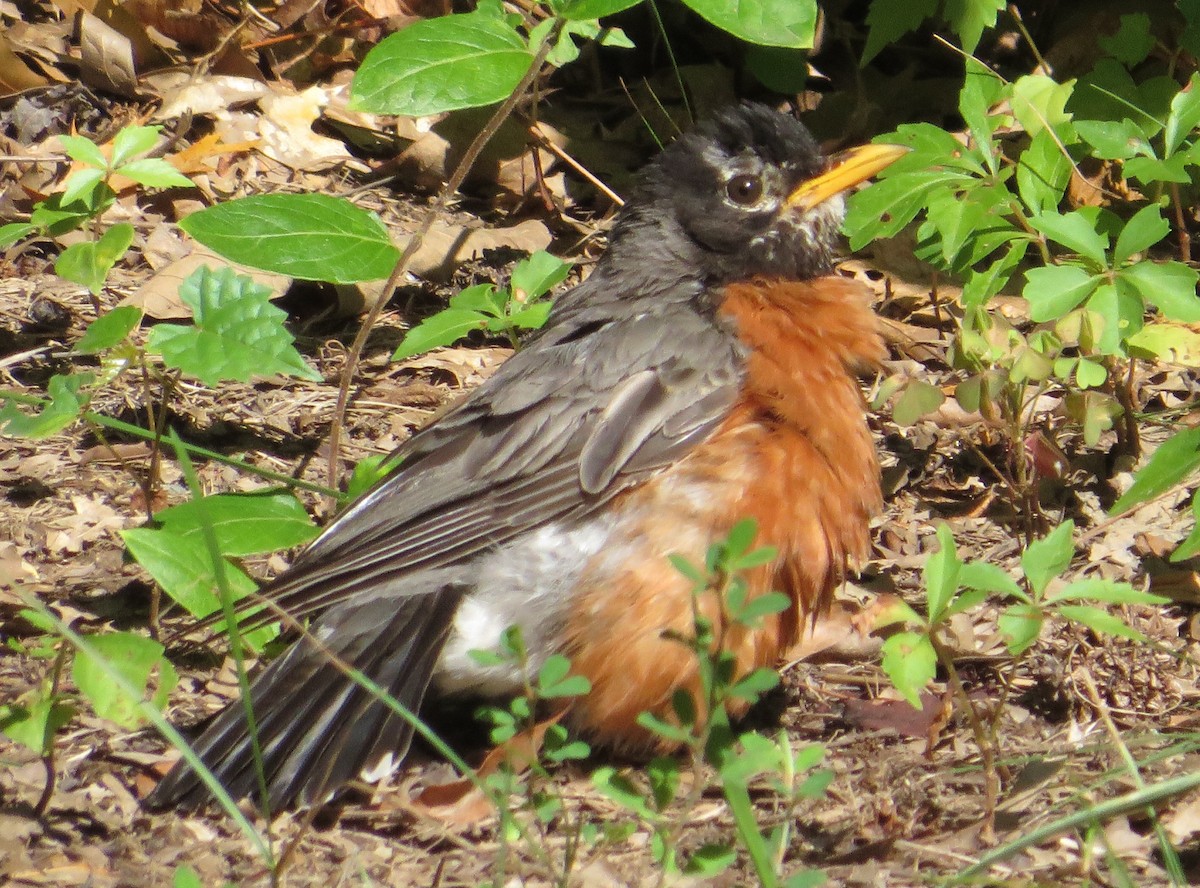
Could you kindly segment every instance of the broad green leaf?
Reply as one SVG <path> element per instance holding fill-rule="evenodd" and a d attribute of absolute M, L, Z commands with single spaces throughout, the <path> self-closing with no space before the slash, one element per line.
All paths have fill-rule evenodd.
<path fill-rule="evenodd" d="M 31 415 L 23 411 L 15 400 L 5 398 L 4 393 L 0 392 L 0 401 L 4 402 L 0 412 L 0 430 L 6 435 L 36 439 L 44 438 L 57 433 L 71 423 L 79 416 L 88 400 L 86 396 L 80 394 L 81 388 L 94 382 L 94 375 L 86 373 L 77 373 L 69 375 L 54 375 L 46 387 L 51 400 L 42 405 L 39 411 Z"/>
<path fill-rule="evenodd" d="M 1160 159 L 1153 157 L 1136 157 L 1128 160 L 1123 164 L 1126 177 L 1148 184 L 1156 184 L 1166 182 L 1189 184 L 1192 178 L 1186 168 L 1190 160 L 1186 154 L 1179 153 L 1165 159 Z"/>
<path fill-rule="evenodd" d="M 317 535 L 318 529 L 296 497 L 285 491 L 265 491 L 260 493 L 212 495 L 173 506 L 156 514 L 155 518 L 165 530 L 184 538 L 190 537 L 192 546 L 203 547 L 204 524 L 212 526 L 219 549 L 224 556 L 238 557 L 281 550 L 307 542 Z"/>
<path fill-rule="evenodd" d="M 507 317 L 507 323 L 516 329 L 539 329 L 544 326 L 552 310 L 552 303 L 547 300 L 543 300 L 513 313 Z"/>
<path fill-rule="evenodd" d="M 910 426 L 922 417 L 937 410 L 945 400 L 943 392 L 936 386 L 921 380 L 913 379 L 908 382 L 893 408 L 893 420 L 900 426 Z"/>
<path fill-rule="evenodd" d="M 1001 83 L 996 74 L 968 57 L 966 64 L 964 84 L 959 97 L 959 108 L 975 145 L 984 157 L 990 171 L 994 174 L 998 171 L 998 162 L 993 137 L 995 131 L 1003 121 L 1002 116 L 989 114 L 991 107 L 999 98 Z"/>
<path fill-rule="evenodd" d="M 1187 323 L 1200 322 L 1200 298 L 1196 291 L 1198 273 L 1190 267 L 1175 261 L 1161 262 L 1142 261 L 1121 270 L 1118 275 L 1133 287 L 1147 303 L 1155 305 L 1164 316 L 1172 320 Z"/>
<path fill-rule="evenodd" d="M 1077 211 L 1064 214 L 1052 212 L 1041 213 L 1031 217 L 1030 222 L 1035 228 L 1051 240 L 1086 258 L 1100 267 L 1106 266 L 1105 252 L 1108 246 L 1108 240 L 1104 235 L 1097 231 L 1095 225 L 1083 214 Z"/>
<path fill-rule="evenodd" d="M 503 19 L 482 11 L 418 21 L 384 39 L 368 53 L 352 82 L 351 107 L 368 112 L 421 117 L 464 108 L 484 106 L 502 101 L 515 89 L 532 63 L 532 55 L 522 36 Z"/>
<path fill-rule="evenodd" d="M 1102 385 L 1107 378 L 1107 370 L 1102 363 L 1088 359 L 1080 359 L 1075 369 L 1075 379 L 1078 386 L 1082 389 L 1096 388 Z"/>
<path fill-rule="evenodd" d="M 0 704 L 0 732 L 12 740 L 25 746 L 40 756 L 49 754 L 54 749 L 54 740 L 58 730 L 69 722 L 74 714 L 74 707 L 51 693 L 48 683 L 24 695 L 14 702 Z"/>
<path fill-rule="evenodd" d="M 1070 121 L 1071 115 L 1064 110 L 1074 88 L 1075 80 L 1061 83 L 1046 75 L 1034 74 L 1020 77 L 1013 83 L 1011 105 L 1013 114 L 1032 138 L 1045 128 L 1058 129 L 1061 125 Z"/>
<path fill-rule="evenodd" d="M 132 158 L 150 151 L 157 143 L 161 127 L 157 126 L 126 126 L 117 133 L 113 140 L 112 156 L 110 163 L 114 169 L 127 164 Z"/>
<path fill-rule="evenodd" d="M 448 308 L 425 320 L 408 331 L 401 343 L 392 356 L 392 360 L 399 361 L 430 350 L 455 343 L 473 330 L 485 329 L 488 325 L 488 317 L 474 310 Z"/>
<path fill-rule="evenodd" d="M 1079 623 L 1101 634 L 1127 638 L 1138 641 L 1145 641 L 1144 634 L 1128 625 L 1119 617 L 1101 608 L 1083 605 L 1061 605 L 1055 608 L 1059 615 L 1073 622 Z"/>
<path fill-rule="evenodd" d="M 571 269 L 571 264 L 558 259 L 545 251 L 537 251 L 524 260 L 517 263 L 513 270 L 511 278 L 511 286 L 514 299 L 519 302 L 525 302 L 545 295 L 555 286 L 565 280 Z"/>
<path fill-rule="evenodd" d="M 69 157 L 73 160 L 87 166 L 103 170 L 108 167 L 108 162 L 100 148 L 92 141 L 84 137 L 71 135 L 60 135 L 59 139 Z"/>
<path fill-rule="evenodd" d="M 1141 154 L 1151 154 L 1152 150 L 1141 128 L 1127 117 L 1119 120 L 1077 120 L 1074 124 L 1076 132 L 1085 142 L 1093 147 L 1095 156 L 1102 159 L 1114 159 L 1125 160 Z"/>
<path fill-rule="evenodd" d="M 939 187 L 969 186 L 972 180 L 967 174 L 955 169 L 937 169 L 889 176 L 850 196 L 843 228 L 850 240 L 851 249 L 859 249 L 874 239 L 895 236 L 911 222 L 924 206 L 929 194 Z"/>
<path fill-rule="evenodd" d="M 55 264 L 55 271 L 59 276 L 87 287 L 92 293 L 98 295 L 103 289 L 105 281 L 114 264 L 126 253 L 132 243 L 134 232 L 133 226 L 128 223 L 117 223 L 103 233 L 98 240 L 74 244 L 63 250 Z"/>
<path fill-rule="evenodd" d="M 126 164 L 117 171 L 120 175 L 132 180 L 141 185 L 152 188 L 195 187 L 193 182 L 166 160 L 158 158 L 143 158 Z"/>
<path fill-rule="evenodd" d="M 318 194 L 280 194 L 253 196 L 225 202 L 192 214 L 181 221 L 179 226 L 197 240 L 232 261 L 302 279 L 346 283 L 388 278 L 400 255 L 379 218 L 344 199 Z"/>
<path fill-rule="evenodd" d="M 952 264 L 971 238 L 975 237 L 984 226 L 987 217 L 995 208 L 990 202 L 975 200 L 972 192 L 962 195 L 949 191 L 931 195 L 927 203 L 927 224 L 935 230 L 940 238 L 942 256 L 947 264 Z"/>
<path fill-rule="evenodd" d="M 1141 330 L 1144 323 L 1144 304 L 1142 298 L 1126 274 L 1122 273 L 1116 277 L 1115 284 L 1101 284 L 1088 302 L 1088 308 L 1103 318 L 1104 324 L 1096 343 L 1098 350 L 1104 354 L 1119 354 L 1123 352 L 1123 344 L 1126 339 Z"/>
<path fill-rule="evenodd" d="M 1052 131 L 1044 129 L 1033 137 L 1028 148 L 1022 152 L 1017 166 L 1016 179 L 1020 196 L 1028 208 L 1035 213 L 1053 212 L 1061 201 L 1072 172 L 1072 163 L 1053 136 Z"/>
<path fill-rule="evenodd" d="M 1162 217 L 1159 207 L 1151 203 L 1137 212 L 1123 227 L 1115 245 L 1113 255 L 1114 264 L 1121 265 L 1138 253 L 1143 252 L 1163 239 L 1169 232 L 1169 223 Z"/>
<path fill-rule="evenodd" d="M 751 44 L 787 47 L 801 49 L 813 47 L 817 17 L 817 0 L 682 0 L 682 2 L 717 27 Z"/>
<path fill-rule="evenodd" d="M 637 786 L 625 776 L 619 773 L 612 766 L 602 766 L 592 772 L 592 783 L 599 793 L 629 811 L 651 822 L 655 819 L 655 813 Z"/>
<path fill-rule="evenodd" d="M 928 638 L 922 634 L 911 632 L 901 632 L 888 638 L 882 646 L 882 667 L 895 687 L 914 708 L 921 709 L 920 692 L 928 686 L 936 674 L 937 656 Z"/>
<path fill-rule="evenodd" d="M 1114 34 L 1097 34 L 1097 42 L 1103 50 L 1125 65 L 1131 67 L 1144 61 L 1154 46 L 1155 38 L 1151 33 L 1149 16 L 1143 13 L 1121 15 L 1119 30 Z"/>
<path fill-rule="evenodd" d="M 151 675 L 157 670 L 159 676 L 158 687 L 148 698 L 161 710 L 177 680 L 175 670 L 165 658 L 163 646 L 152 639 L 127 632 L 116 632 L 87 638 L 91 651 L 77 650 L 72 667 L 72 679 L 98 716 L 128 729 L 138 727 L 143 720 L 138 706 L 147 696 Z M 112 680 L 107 671 L 98 665 L 93 654 L 104 659 L 110 666 L 141 692 L 137 698 L 130 697 L 122 686 Z"/>
<path fill-rule="evenodd" d="M 1133 484 L 1110 508 L 1110 514 L 1119 514 L 1137 504 L 1151 499 L 1184 482 L 1200 465 L 1200 426 L 1178 432 L 1161 444 L 1150 456 L 1146 464 L 1136 473 Z"/>
<path fill-rule="evenodd" d="M 507 294 L 498 291 L 495 286 L 489 283 L 482 283 L 465 288 L 450 298 L 449 302 L 450 308 L 468 310 L 498 318 L 503 317 Z"/>
<path fill-rule="evenodd" d="M 937 13 L 939 5 L 938 0 L 874 0 L 869 7 L 866 20 L 869 30 L 860 65 L 864 66 L 885 47 L 893 43 L 901 36 L 917 29 L 924 21 Z"/>
<path fill-rule="evenodd" d="M 229 267 L 215 271 L 203 265 L 186 278 L 180 288 L 180 299 L 192 309 L 194 324 L 190 326 L 160 324 L 151 330 L 146 348 L 161 355 L 166 365 L 183 371 L 213 387 L 223 380 L 247 381 L 255 377 L 283 374 L 311 380 L 321 380 L 320 374 L 306 363 L 293 346 L 294 339 L 284 326 L 286 313 L 269 302 L 270 290 L 245 275 L 238 275 Z"/>
<path fill-rule="evenodd" d="M 560 0 L 551 4 L 556 7 L 559 15 L 570 20 L 583 20 L 598 19 L 624 10 L 638 4 L 642 0 Z"/>
<path fill-rule="evenodd" d="M 114 308 L 91 323 L 75 347 L 75 351 L 80 354 L 95 354 L 114 347 L 124 341 L 141 320 L 142 310 L 136 306 L 128 305 Z"/>
<path fill-rule="evenodd" d="M 1078 265 L 1053 265 L 1028 269 L 1025 273 L 1026 282 L 1022 292 L 1029 304 L 1031 318 L 1036 322 L 1041 323 L 1057 319 L 1068 313 L 1091 295 L 1100 282 Z"/>
<path fill-rule="evenodd" d="M 949 602 L 960 587 L 960 572 L 962 564 L 957 555 L 953 534 L 948 525 L 940 523 L 936 532 L 940 547 L 939 551 L 928 556 L 923 569 L 923 574 L 930 623 L 936 623 Z"/>
<path fill-rule="evenodd" d="M 968 53 L 974 52 L 985 29 L 994 27 L 1000 10 L 1004 9 L 1006 0 L 946 0 L 943 10 L 944 16 L 960 39 L 964 51 Z"/>
<path fill-rule="evenodd" d="M 1037 639 L 1044 624 L 1044 616 L 1037 606 L 1030 604 L 1014 604 L 1004 609 L 997 619 L 998 627 L 1006 639 L 1006 645 L 1011 655 L 1016 656 L 1028 649 Z"/>
<path fill-rule="evenodd" d="M 1050 581 L 1060 575 L 1069 566 L 1074 554 L 1073 536 L 1075 528 L 1074 521 L 1066 520 L 1043 538 L 1032 542 L 1022 554 L 1021 562 L 1025 575 L 1034 594 L 1039 596 L 1044 593 Z"/>
<path fill-rule="evenodd" d="M 1113 581 L 1100 578 L 1088 578 L 1073 582 L 1046 597 L 1046 602 L 1095 601 L 1111 604 L 1150 605 L 1168 603 L 1170 599 L 1136 590 L 1129 583 Z"/>
<path fill-rule="evenodd" d="M 1200 123 L 1200 74 L 1193 72 L 1187 85 L 1177 93 L 1171 102 L 1171 107 L 1164 131 L 1165 155 L 1172 155 L 1185 139 L 1189 137 Z"/>

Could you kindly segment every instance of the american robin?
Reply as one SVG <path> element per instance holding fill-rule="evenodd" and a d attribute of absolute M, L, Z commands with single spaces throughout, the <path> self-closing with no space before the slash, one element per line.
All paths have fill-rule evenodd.
<path fill-rule="evenodd" d="M 593 687 L 566 715 L 575 729 L 601 746 L 632 753 L 654 750 L 658 740 L 636 723 L 642 710 L 669 716 L 674 691 L 698 687 L 695 654 L 665 635 L 692 629 L 691 586 L 666 557 L 678 552 L 698 559 L 742 517 L 756 519 L 759 543 L 777 548 L 778 559 L 747 577 L 752 596 L 779 589 L 792 598 L 791 609 L 725 638 L 741 672 L 774 664 L 811 616 L 825 609 L 849 559 L 867 553 L 869 519 L 881 506 L 877 462 L 855 373 L 882 360 L 884 349 L 864 287 L 831 273 L 844 190 L 872 176 L 904 152 L 891 146 L 864 146 L 826 160 L 806 128 L 791 116 L 749 103 L 730 108 L 673 143 L 645 169 L 590 278 L 558 298 L 546 326 L 469 397 L 402 446 L 397 470 L 349 508 L 263 593 L 296 618 L 317 615 L 311 631 L 257 677 L 251 695 L 271 806 L 321 803 L 356 774 L 375 781 L 406 755 L 413 729 L 330 663 L 326 649 L 356 667 L 415 712 L 428 697 L 512 695 L 524 687 L 515 665 L 481 665 L 469 651 L 495 649 L 507 627 L 520 626 L 534 671 L 551 653 L 564 653 Z M 234 797 L 256 795 L 257 776 L 242 702 L 221 713 L 195 743 L 196 752 Z M 207 799 L 207 788 L 182 762 L 157 785 L 148 804 L 193 806 Z"/>

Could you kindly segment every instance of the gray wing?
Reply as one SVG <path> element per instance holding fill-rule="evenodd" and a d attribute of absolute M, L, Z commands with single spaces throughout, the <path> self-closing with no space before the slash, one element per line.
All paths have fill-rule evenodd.
<path fill-rule="evenodd" d="M 738 392 L 743 363 L 738 341 L 685 301 L 663 299 L 637 313 L 606 305 L 570 312 L 506 362 L 486 384 L 396 452 L 402 461 L 396 471 L 336 519 L 284 574 L 262 591 L 296 618 L 351 598 L 357 590 L 397 580 L 412 572 L 455 563 L 551 520 L 586 515 L 638 480 L 673 462 L 709 435 L 725 417 Z"/>

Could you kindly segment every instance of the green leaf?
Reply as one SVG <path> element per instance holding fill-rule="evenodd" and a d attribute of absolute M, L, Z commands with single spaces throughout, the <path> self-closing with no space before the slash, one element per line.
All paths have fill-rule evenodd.
<path fill-rule="evenodd" d="M 72 679 L 98 716 L 128 729 L 138 727 L 143 721 L 139 708 L 140 702 L 146 698 L 151 677 L 156 670 L 160 676 L 157 689 L 150 695 L 151 702 L 161 709 L 177 680 L 175 670 L 165 658 L 163 646 L 152 639 L 125 631 L 87 637 L 91 651 L 78 650 L 72 668 Z M 137 697 L 132 697 L 97 664 L 96 657 L 102 658 L 140 692 Z"/>
<path fill-rule="evenodd" d="M 682 0 L 686 5 L 717 27 L 750 44 L 806 49 L 813 46 L 817 16 L 817 0 Z"/>
<path fill-rule="evenodd" d="M 792 607 L 792 602 L 789 596 L 780 592 L 770 592 L 752 599 L 748 602 L 733 615 L 735 620 L 742 625 L 753 627 L 758 625 L 762 618 L 787 611 Z"/>
<path fill-rule="evenodd" d="M 548 657 L 538 673 L 537 686 L 539 696 L 545 699 L 579 696 L 587 693 L 590 689 L 590 684 L 586 678 L 580 675 L 570 675 L 571 664 L 567 657 L 555 654 Z"/>
<path fill-rule="evenodd" d="M 167 161 L 159 158 L 145 158 L 130 162 L 116 171 L 121 175 L 147 187 L 160 188 L 182 187 L 186 188 L 195 187 L 193 182 Z"/>
<path fill-rule="evenodd" d="M 173 877 L 173 888 L 205 888 L 198 874 L 190 867 L 186 865 L 181 865 L 175 869 Z"/>
<path fill-rule="evenodd" d="M 817 888 L 827 882 L 827 877 L 824 872 L 820 870 L 807 869 L 790 875 L 782 884 L 782 888 Z"/>
<path fill-rule="evenodd" d="M 1039 608 L 1032 604 L 1013 604 L 1000 613 L 997 622 L 1000 630 L 1007 640 L 1006 645 L 1010 653 L 1016 656 L 1028 649 L 1039 637 L 1044 621 L 1044 616 Z"/>
<path fill-rule="evenodd" d="M 1163 239 L 1169 232 L 1169 223 L 1162 217 L 1159 207 L 1153 203 L 1140 210 L 1126 223 L 1118 237 L 1114 250 L 1113 261 L 1115 265 L 1122 265 L 1137 253 L 1143 252 Z"/>
<path fill-rule="evenodd" d="M 1165 155 L 1172 155 L 1200 124 L 1200 74 L 1193 72 L 1187 85 L 1176 94 L 1172 100 L 1169 114 L 1164 130 Z"/>
<path fill-rule="evenodd" d="M 25 223 L 15 222 L 0 226 L 0 248 L 5 248 L 35 232 L 38 230 L 38 226 L 31 223 Z"/>
<path fill-rule="evenodd" d="M 103 233 L 98 240 L 74 244 L 63 250 L 55 264 L 55 271 L 59 276 L 87 287 L 93 294 L 100 295 L 108 274 L 117 260 L 123 256 L 132 243 L 134 232 L 133 226 L 128 223 L 118 223 Z"/>
<path fill-rule="evenodd" d="M 73 160 L 87 166 L 103 170 L 108 168 L 108 162 L 98 145 L 85 137 L 69 135 L 60 135 L 59 139 L 69 157 Z"/>
<path fill-rule="evenodd" d="M 1077 211 L 1064 214 L 1050 212 L 1037 214 L 1029 219 L 1033 227 L 1050 239 L 1079 254 L 1094 263 L 1098 267 L 1104 267 L 1106 263 L 1105 251 L 1108 245 L 1108 239 L 1096 229 L 1095 225 L 1083 214 Z"/>
<path fill-rule="evenodd" d="M 702 878 L 709 878 L 716 877 L 727 869 L 736 861 L 738 855 L 734 849 L 724 844 L 711 843 L 702 845 L 688 856 L 682 870 L 685 875 Z"/>
<path fill-rule="evenodd" d="M 94 375 L 86 373 L 76 373 L 69 375 L 56 375 L 51 378 L 47 387 L 50 400 L 44 404 L 39 412 L 30 415 L 20 409 L 15 400 L 9 399 L 0 392 L 0 400 L 4 400 L 4 405 L 0 410 L 0 431 L 7 435 L 37 439 L 48 437 L 58 432 L 73 422 L 80 414 L 89 398 L 79 394 L 81 388 L 94 381 Z"/>
<path fill-rule="evenodd" d="M 902 632 L 887 638 L 882 647 L 882 667 L 895 687 L 914 708 L 921 709 L 920 692 L 928 686 L 936 674 L 937 656 L 930 641 L 925 635 L 912 632 Z"/>
<path fill-rule="evenodd" d="M 1020 598 L 1024 598 L 1024 593 L 1019 584 L 1004 570 L 997 565 L 987 562 L 971 562 L 962 565 L 959 574 L 959 583 L 966 588 L 979 590 L 989 593 Z"/>
<path fill-rule="evenodd" d="M 1055 320 L 1068 313 L 1091 295 L 1101 282 L 1077 265 L 1052 265 L 1028 269 L 1025 273 L 1026 279 L 1023 294 L 1029 303 L 1031 319 L 1038 323 Z"/>
<path fill-rule="evenodd" d="M 203 265 L 186 278 L 180 288 L 180 299 L 193 310 L 194 326 L 160 324 L 151 330 L 146 348 L 161 355 L 166 365 L 183 371 L 213 387 L 223 380 L 247 381 L 253 378 L 279 373 L 311 380 L 321 380 L 320 374 L 306 363 L 294 347 L 293 338 L 283 325 L 287 313 L 269 303 L 270 289 L 227 267 L 217 271 Z"/>
<path fill-rule="evenodd" d="M 1011 105 L 1014 115 L 1031 138 L 1046 128 L 1057 130 L 1061 125 L 1070 122 L 1071 115 L 1064 110 L 1074 88 L 1074 81 L 1060 83 L 1049 76 L 1041 74 L 1021 76 L 1013 83 Z"/>
<path fill-rule="evenodd" d="M 1200 322 L 1200 299 L 1196 292 L 1197 281 L 1200 277 L 1194 269 L 1179 262 L 1171 261 L 1161 263 L 1142 261 L 1121 270 L 1118 277 L 1130 284 L 1147 303 L 1155 305 L 1164 316 L 1172 320 L 1188 323 Z"/>
<path fill-rule="evenodd" d="M 1057 613 L 1063 618 L 1083 625 L 1100 634 L 1127 638 L 1138 641 L 1146 641 L 1144 634 L 1128 625 L 1119 617 L 1101 608 L 1083 605 L 1061 605 L 1056 608 Z"/>
<path fill-rule="evenodd" d="M 161 127 L 157 126 L 126 126 L 117 133 L 113 140 L 111 166 L 115 169 L 127 164 L 132 158 L 150 151 L 157 143 Z"/>
<path fill-rule="evenodd" d="M 91 203 L 94 199 L 95 193 L 107 174 L 105 170 L 88 167 L 76 170 L 67 179 L 64 183 L 60 198 L 62 204 L 68 206 L 77 202 Z"/>
<path fill-rule="evenodd" d="M 142 315 L 142 310 L 136 306 L 128 305 L 114 308 L 91 323 L 75 347 L 75 351 L 80 354 L 96 354 L 114 347 L 124 341 L 140 322 Z"/>
<path fill-rule="evenodd" d="M 0 732 L 12 740 L 25 746 L 39 755 L 48 755 L 54 749 L 54 738 L 58 730 L 70 721 L 74 714 L 74 707 L 51 692 L 47 683 L 35 691 L 22 696 L 17 702 L 0 704 Z"/>
<path fill-rule="evenodd" d="M 778 673 L 772 669 L 762 668 L 753 671 L 735 683 L 728 691 L 729 695 L 735 699 L 742 700 L 752 703 L 756 702 L 766 693 L 778 686 L 780 679 Z"/>
<path fill-rule="evenodd" d="M 1077 120 L 1074 124 L 1077 134 L 1088 144 L 1094 148 L 1093 155 L 1101 159 L 1126 160 L 1141 154 L 1152 154 L 1152 149 L 1141 128 L 1127 117 L 1119 120 Z"/>
<path fill-rule="evenodd" d="M 524 260 L 517 263 L 512 272 L 511 285 L 514 300 L 518 302 L 530 302 L 546 294 L 555 286 L 565 280 L 572 266 L 544 251 L 537 251 Z"/>
<path fill-rule="evenodd" d="M 1186 168 L 1191 159 L 1186 154 L 1180 153 L 1162 160 L 1152 157 L 1135 157 L 1125 162 L 1124 167 L 1125 177 L 1135 179 L 1144 184 L 1153 185 L 1164 182 L 1183 184 L 1190 184 L 1191 178 Z"/>
<path fill-rule="evenodd" d="M 943 404 L 945 397 L 940 388 L 922 380 L 912 379 L 905 386 L 903 392 L 896 401 L 893 410 L 893 419 L 899 426 L 910 426 L 922 417 L 935 411 Z"/>
<path fill-rule="evenodd" d="M 1096 578 L 1088 578 L 1071 583 L 1046 597 L 1046 602 L 1082 601 L 1087 600 L 1111 604 L 1146 605 L 1167 604 L 1171 599 L 1135 590 L 1129 583 Z"/>
<path fill-rule="evenodd" d="M 602 766 L 592 772 L 592 782 L 599 793 L 627 810 L 648 821 L 653 822 L 656 814 L 650 807 L 639 789 L 626 777 L 610 766 Z"/>
<path fill-rule="evenodd" d="M 473 330 L 483 329 L 488 326 L 488 318 L 477 311 L 450 308 L 446 309 L 423 321 L 408 332 L 392 356 L 392 360 L 399 361 L 435 348 L 449 345 L 461 339 Z"/>
<path fill-rule="evenodd" d="M 1072 163 L 1050 130 L 1044 129 L 1031 139 L 1030 146 L 1022 152 L 1017 166 L 1016 179 L 1020 196 L 1032 213 L 1043 213 L 1054 211 L 1061 201 L 1072 172 Z"/>
<path fill-rule="evenodd" d="M 533 62 L 531 52 L 519 33 L 502 19 L 482 11 L 477 12 L 418 21 L 384 39 L 368 53 L 352 82 L 351 108 L 362 111 L 420 117 L 458 109 L 490 105 L 509 97 Z"/>
<path fill-rule="evenodd" d="M 946 0 L 943 14 L 959 37 L 964 51 L 968 53 L 974 52 L 985 29 L 994 27 L 1000 10 L 1005 7 L 1005 0 Z"/>
<path fill-rule="evenodd" d="M 1172 554 L 1169 560 L 1176 562 L 1194 557 L 1200 550 L 1200 496 L 1193 494 L 1191 506 L 1193 515 L 1193 529 Z"/>
<path fill-rule="evenodd" d="M 508 325 L 517 329 L 539 329 L 544 326 L 552 310 L 552 303 L 548 300 L 542 300 L 509 315 L 506 320 Z"/>
<path fill-rule="evenodd" d="M 1141 330 L 1144 323 L 1144 304 L 1140 295 L 1126 274 L 1119 273 L 1114 284 L 1102 284 L 1088 301 L 1088 308 L 1102 317 L 1105 323 L 1095 344 L 1102 354 L 1119 354 L 1123 352 L 1123 341 Z"/>
<path fill-rule="evenodd" d="M 281 550 L 305 543 L 317 536 L 318 529 L 300 502 L 289 492 L 275 490 L 242 494 L 217 494 L 182 503 L 159 512 L 155 517 L 164 530 L 186 539 L 190 537 L 192 546 L 202 547 L 205 524 L 213 528 L 219 550 L 224 556 L 238 557 Z"/>
<path fill-rule="evenodd" d="M 619 12 L 637 5 L 642 0 L 565 0 L 565 2 L 551 4 L 557 7 L 558 14 L 569 20 L 583 20 L 598 19 Z"/>
<path fill-rule="evenodd" d="M 937 622 L 943 611 L 960 587 L 959 577 L 962 565 L 958 557 L 952 532 L 946 523 L 941 523 L 935 531 L 940 545 L 939 551 L 928 556 L 923 569 L 923 575 L 926 592 L 929 620 L 931 624 Z"/>
<path fill-rule="evenodd" d="M 680 767 L 678 761 L 672 756 L 660 756 L 653 759 L 647 764 L 645 769 L 655 807 L 660 811 L 665 810 L 676 797 L 680 783 Z"/>
<path fill-rule="evenodd" d="M 938 0 L 873 0 L 868 11 L 866 22 L 869 28 L 867 39 L 860 64 L 864 66 L 885 47 L 895 42 L 900 37 L 909 32 L 916 30 L 924 21 L 938 13 Z"/>
<path fill-rule="evenodd" d="M 1151 33 L 1149 16 L 1143 13 L 1121 15 L 1119 30 L 1114 34 L 1097 34 L 1097 42 L 1100 47 L 1123 64 L 1130 67 L 1137 65 L 1144 61 L 1154 47 L 1155 39 Z"/>
<path fill-rule="evenodd" d="M 1132 485 L 1110 508 L 1109 513 L 1114 515 L 1125 511 L 1133 506 L 1154 498 L 1186 480 L 1200 465 L 1200 426 L 1178 432 L 1161 444 L 1150 456 L 1148 461 L 1136 474 Z"/>
<path fill-rule="evenodd" d="M 388 278 L 400 255 L 379 218 L 344 199 L 318 194 L 253 195 L 219 204 L 192 214 L 181 221 L 179 226 L 197 240 L 231 261 L 303 279 L 342 283 Z"/>
<path fill-rule="evenodd" d="M 808 51 L 781 47 L 751 45 L 745 48 L 744 62 L 746 69 L 764 86 L 771 90 L 785 95 L 803 92 L 808 80 Z"/>
<path fill-rule="evenodd" d="M 1076 384 L 1082 389 L 1095 388 L 1101 386 L 1107 378 L 1107 371 L 1103 364 L 1084 358 L 1079 360 L 1075 370 L 1075 376 Z"/>
<path fill-rule="evenodd" d="M 1059 576 L 1069 566 L 1074 554 L 1073 536 L 1075 528 L 1073 520 L 1067 520 L 1059 525 L 1045 537 L 1030 544 L 1021 556 L 1021 563 L 1026 577 L 1034 594 L 1039 596 L 1043 594 L 1051 580 Z"/>
<path fill-rule="evenodd" d="M 484 283 L 467 287 L 451 297 L 449 301 L 450 308 L 468 310 L 498 318 L 503 318 L 506 302 L 509 297 L 507 292 L 497 290 L 493 284 Z"/>

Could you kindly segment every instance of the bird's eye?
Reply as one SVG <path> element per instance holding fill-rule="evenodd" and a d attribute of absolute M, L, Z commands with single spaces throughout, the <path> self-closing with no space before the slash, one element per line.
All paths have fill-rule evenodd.
<path fill-rule="evenodd" d="M 727 195 L 734 202 L 741 205 L 751 205 L 757 203 L 763 194 L 763 183 L 760 177 L 748 174 L 741 174 L 730 179 L 726 186 Z"/>

